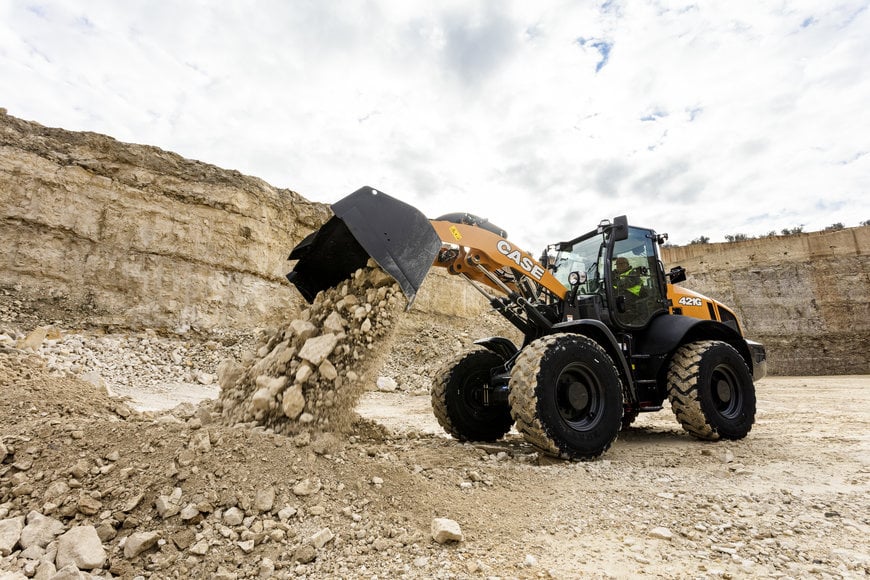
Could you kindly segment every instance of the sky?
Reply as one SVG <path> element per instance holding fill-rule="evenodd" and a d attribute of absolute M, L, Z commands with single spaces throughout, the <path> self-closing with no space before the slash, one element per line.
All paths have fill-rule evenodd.
<path fill-rule="evenodd" d="M 48 126 L 99 132 L 122 141 L 152 145 L 289 188 L 314 201 L 331 203 L 367 184 L 417 207 L 428 217 L 468 211 L 504 228 L 513 242 L 534 253 L 551 243 L 573 238 L 618 215 L 627 215 L 630 223 L 669 233 L 671 244 L 685 244 L 703 235 L 716 243 L 735 233 L 757 236 L 798 226 L 813 232 L 839 222 L 850 228 L 870 219 L 870 0 L 617 1 L 481 0 L 418 2 L 403 0 L 188 0 L 0 0 L 0 105 L 12 115 Z"/>

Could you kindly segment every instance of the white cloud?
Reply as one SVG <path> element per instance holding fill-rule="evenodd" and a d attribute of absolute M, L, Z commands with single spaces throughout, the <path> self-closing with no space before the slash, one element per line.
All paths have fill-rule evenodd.
<path fill-rule="evenodd" d="M 626 213 L 633 222 L 669 232 L 678 244 L 704 234 L 716 240 L 729 233 L 760 234 L 804 224 L 807 230 L 870 219 L 870 122 L 865 104 L 870 101 L 870 17 L 866 1 L 845 1 L 824 6 L 801 1 L 704 3 L 658 1 L 619 3 L 459 1 L 425 6 L 395 0 L 326 3 L 283 1 L 200 3 L 93 1 L 79 7 L 53 0 L 37 3 L 15 2 L 0 4 L 0 104 L 12 114 L 52 126 L 102 132 L 121 140 L 157 145 L 183 155 L 255 175 L 319 201 L 330 202 L 368 183 L 435 215 L 464 210 L 489 218 L 534 252 L 545 243 L 573 237 L 607 217 Z"/>

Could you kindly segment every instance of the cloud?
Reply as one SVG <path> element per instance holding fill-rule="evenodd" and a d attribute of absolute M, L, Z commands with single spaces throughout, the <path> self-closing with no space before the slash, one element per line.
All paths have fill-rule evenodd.
<path fill-rule="evenodd" d="M 325 3 L 284 0 L 208 3 L 94 1 L 82 4 L 47 1 L 0 4 L 0 104 L 12 114 L 54 126 L 105 133 L 122 140 L 156 145 L 183 155 L 255 175 L 319 201 L 333 201 L 367 183 L 421 207 L 428 216 L 463 210 L 482 215 L 506 228 L 519 243 L 535 247 L 588 230 L 602 218 L 628 213 L 630 220 L 668 232 L 675 243 L 741 231 L 751 235 L 804 223 L 809 229 L 870 219 L 870 140 L 866 104 L 870 99 L 870 18 L 865 0 L 842 0 L 830 5 L 808 5 L 797 1 L 667 5 L 656 1 L 587 3 L 455 0 L 428 5 L 391 0 Z"/>

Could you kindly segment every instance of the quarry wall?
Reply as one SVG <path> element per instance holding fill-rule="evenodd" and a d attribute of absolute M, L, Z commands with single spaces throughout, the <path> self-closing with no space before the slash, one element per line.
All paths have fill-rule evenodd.
<path fill-rule="evenodd" d="M 57 319 L 99 325 L 187 330 L 245 329 L 279 324 L 304 303 L 286 279 L 288 250 L 331 216 L 327 205 L 310 202 L 291 190 L 274 188 L 264 181 L 148 146 L 122 143 L 103 135 L 50 128 L 12 117 L 0 108 L 0 236 L 5 246 L 0 258 L 0 288 L 57 309 Z M 686 286 L 731 305 L 740 316 L 748 336 L 766 344 L 773 374 L 870 374 L 870 278 L 867 255 L 870 248 L 870 226 L 741 242 L 663 248 L 665 266 L 682 265 L 690 272 Z M 434 269 L 416 298 L 415 311 L 473 319 L 489 309 L 484 299 L 465 282 Z"/>
<path fill-rule="evenodd" d="M 783 375 L 848 374 L 870 374 L 870 256 L 870 226 L 839 230 L 757 239 L 740 242 L 667 247 L 662 250 L 666 269 L 680 264 L 688 270 L 688 279 L 683 285 L 732 306 L 742 321 L 746 336 L 766 344 L 771 373 Z"/>

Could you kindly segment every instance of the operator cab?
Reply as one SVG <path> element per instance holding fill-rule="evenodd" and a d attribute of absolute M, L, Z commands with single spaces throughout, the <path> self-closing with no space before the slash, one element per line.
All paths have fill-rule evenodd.
<path fill-rule="evenodd" d="M 569 290 L 562 320 L 596 319 L 618 328 L 628 330 L 645 328 L 654 316 L 666 311 L 666 285 L 656 245 L 666 239 L 649 229 L 628 226 L 624 216 L 620 216 L 612 223 L 603 221 L 597 229 L 568 242 L 563 242 L 555 245 L 556 254 L 551 266 L 554 276 Z"/>

